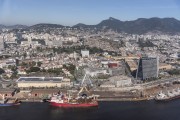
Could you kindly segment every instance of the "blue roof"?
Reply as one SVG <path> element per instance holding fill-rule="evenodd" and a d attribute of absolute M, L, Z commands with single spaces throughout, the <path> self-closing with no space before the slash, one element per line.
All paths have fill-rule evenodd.
<path fill-rule="evenodd" d="M 63 79 L 63 77 L 21 77 L 16 81 L 19 82 L 61 82 Z"/>

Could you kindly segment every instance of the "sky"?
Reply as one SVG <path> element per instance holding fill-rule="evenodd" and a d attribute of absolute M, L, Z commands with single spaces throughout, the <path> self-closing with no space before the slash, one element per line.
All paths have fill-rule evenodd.
<path fill-rule="evenodd" d="M 90 25 L 97 24 L 101 21 L 109 18 L 110 17 L 116 18 L 123 21 L 132 20 L 139 18 L 145 18 L 158 17 L 162 18 L 167 17 L 173 17 L 180 20 L 180 0 L 0 0 L 0 24 L 9 25 L 21 24 L 26 25 L 33 25 L 39 23 L 49 23 L 65 25 L 71 26 L 80 23 L 88 24 Z"/>

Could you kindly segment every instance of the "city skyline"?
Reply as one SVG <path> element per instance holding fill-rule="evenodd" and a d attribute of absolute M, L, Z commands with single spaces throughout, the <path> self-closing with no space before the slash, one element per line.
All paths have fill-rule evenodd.
<path fill-rule="evenodd" d="M 33 0 L 27 1 L 29 0 L 0 0 L 0 24 L 8 25 L 21 24 L 27 25 L 31 25 L 39 23 L 49 23 L 60 24 L 70 26 L 80 23 L 89 24 L 98 24 L 102 20 L 106 19 L 110 17 L 116 18 L 123 21 L 132 20 L 139 18 L 145 18 L 158 17 L 162 18 L 167 17 L 173 17 L 180 20 L 179 10 L 180 12 L 180 1 L 176 0 L 150 0 L 152 1 L 146 0 L 133 1 L 131 0 L 112 0 L 114 1 L 106 0 L 101 0 L 97 1 L 93 0 L 89 1 L 77 0 L 74 3 L 74 0 L 52 0 L 39 0 L 37 1 Z"/>

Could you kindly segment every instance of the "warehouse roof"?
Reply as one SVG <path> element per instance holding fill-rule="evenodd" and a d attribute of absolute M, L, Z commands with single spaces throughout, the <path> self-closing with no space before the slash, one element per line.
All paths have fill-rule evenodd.
<path fill-rule="evenodd" d="M 21 77 L 16 81 L 19 82 L 61 82 L 63 79 L 63 77 Z"/>

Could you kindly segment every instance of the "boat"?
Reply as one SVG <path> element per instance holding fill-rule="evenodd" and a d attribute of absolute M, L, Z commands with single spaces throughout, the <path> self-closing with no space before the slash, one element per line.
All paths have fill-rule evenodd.
<path fill-rule="evenodd" d="M 99 96 L 100 95 L 95 95 L 90 93 L 87 88 L 87 84 L 84 84 L 86 79 L 86 78 L 90 78 L 88 76 L 86 73 L 83 79 L 81 84 L 81 88 L 79 92 L 78 93 L 74 95 L 73 93 L 72 95 L 72 90 L 70 93 L 70 91 L 65 94 L 64 94 L 59 91 L 58 94 L 53 95 L 48 102 L 49 102 L 51 106 L 62 107 L 97 107 L 98 105 L 98 103 L 97 99 Z M 92 82 L 89 80 L 92 86 Z"/>
<path fill-rule="evenodd" d="M 175 99 L 180 98 L 180 89 L 178 88 L 179 89 L 174 89 L 171 91 L 167 91 L 166 93 L 161 91 L 158 95 L 155 96 L 155 101 L 169 101 Z"/>
<path fill-rule="evenodd" d="M 16 106 L 21 104 L 19 103 L 0 103 L 0 107 L 12 106 Z"/>
<path fill-rule="evenodd" d="M 70 107 L 96 107 L 98 106 L 98 102 L 97 99 L 99 96 L 100 95 L 95 95 L 93 94 L 88 96 L 86 93 L 82 92 L 82 89 L 86 89 L 86 90 L 88 89 L 83 87 L 77 95 L 76 97 L 72 95 L 69 93 L 66 94 L 60 93 L 57 94 L 52 96 L 49 101 L 49 102 L 51 106 L 60 107 L 67 107 L 65 108 Z"/>
<path fill-rule="evenodd" d="M 21 104 L 21 103 L 17 98 L 14 100 L 13 101 L 8 99 L 7 97 L 6 99 L 4 95 L 0 95 L 2 96 L 2 101 L 0 101 L 0 107 L 12 106 L 16 106 Z"/>
<path fill-rule="evenodd" d="M 65 108 L 70 107 L 82 107 L 80 108 L 85 107 L 97 107 L 98 105 L 98 103 L 97 102 L 93 103 L 63 103 L 51 102 L 51 105 L 57 107 L 67 107 Z"/>

